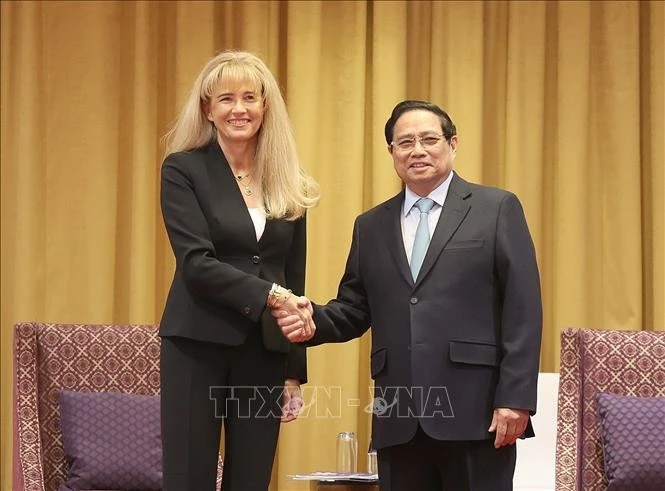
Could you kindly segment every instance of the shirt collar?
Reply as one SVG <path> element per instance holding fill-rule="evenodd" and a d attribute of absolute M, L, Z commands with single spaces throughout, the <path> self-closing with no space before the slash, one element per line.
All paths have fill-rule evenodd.
<path fill-rule="evenodd" d="M 454 171 L 451 170 L 448 177 L 436 188 L 427 196 L 431 199 L 438 205 L 442 207 L 445 201 Z M 422 197 L 415 193 L 406 185 L 405 192 L 405 196 L 403 208 L 404 217 L 408 215 L 416 201 Z"/>

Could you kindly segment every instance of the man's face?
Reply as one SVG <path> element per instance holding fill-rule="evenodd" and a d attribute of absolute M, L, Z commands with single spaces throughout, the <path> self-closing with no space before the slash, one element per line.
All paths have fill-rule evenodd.
<path fill-rule="evenodd" d="M 396 172 L 409 188 L 420 196 L 426 196 L 446 179 L 451 171 L 457 144 L 457 137 L 453 136 L 448 142 L 443 135 L 440 119 L 436 114 L 426 110 L 418 109 L 404 112 L 395 123 L 393 134 L 393 143 L 387 147 L 393 158 Z"/>

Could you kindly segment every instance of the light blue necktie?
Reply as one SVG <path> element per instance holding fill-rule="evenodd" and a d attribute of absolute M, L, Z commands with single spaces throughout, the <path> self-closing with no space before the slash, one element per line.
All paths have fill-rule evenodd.
<path fill-rule="evenodd" d="M 420 212 L 420 217 L 415 236 L 411 258 L 410 266 L 414 282 L 417 277 L 425 257 L 430 240 L 428 221 L 428 214 L 435 203 L 431 198 L 421 198 L 413 204 Z"/>

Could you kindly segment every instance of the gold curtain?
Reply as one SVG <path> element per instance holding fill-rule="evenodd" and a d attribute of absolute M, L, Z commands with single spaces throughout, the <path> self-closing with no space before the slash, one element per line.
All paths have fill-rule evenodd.
<path fill-rule="evenodd" d="M 105 1 L 57 2 L 3 1 L 1 5 L 1 287 L 1 357 L 2 490 L 11 490 L 12 325 L 19 320 L 92 323 L 158 323 L 174 266 L 158 207 L 158 173 L 162 151 L 159 142 L 205 60 L 224 47 L 254 51 L 265 59 L 283 86 L 304 165 L 322 185 L 322 202 L 309 217 L 308 294 L 320 303 L 334 296 L 346 258 L 354 216 L 394 194 L 400 188 L 381 131 L 393 105 L 404 98 L 428 98 L 447 109 L 457 125 L 461 140 L 455 169 L 466 179 L 512 189 L 522 200 L 537 248 L 542 280 L 545 315 L 542 370 L 558 370 L 559 330 L 565 326 L 652 330 L 665 328 L 665 191 L 664 120 L 665 10 L 663 2 L 557 1 L 436 2 L 406 1 L 163 1 Z M 369 432 L 368 338 L 310 350 L 310 382 L 305 393 L 316 401 L 305 419 L 283 426 L 271 489 L 305 491 L 306 485 L 289 480 L 287 474 L 331 468 L 334 462 L 334 437 L 338 431 L 357 430 L 362 454 Z"/>

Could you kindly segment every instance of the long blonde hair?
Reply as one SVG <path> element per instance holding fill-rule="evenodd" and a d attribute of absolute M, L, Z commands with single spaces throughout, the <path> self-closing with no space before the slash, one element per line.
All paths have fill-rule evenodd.
<path fill-rule="evenodd" d="M 251 53 L 236 51 L 223 51 L 206 63 L 195 82 L 193 88 L 172 128 L 164 137 L 166 150 L 165 157 L 172 153 L 197 149 L 216 140 L 216 128 L 206 117 L 205 109 L 221 80 L 232 82 L 248 82 L 259 88 L 263 98 L 265 109 L 262 126 L 259 132 L 255 157 L 256 175 L 261 185 L 264 204 L 270 218 L 296 219 L 304 215 L 307 209 L 315 206 L 319 199 L 319 185 L 301 168 L 297 153 L 294 134 L 280 89 L 274 77 L 263 61 Z"/>

